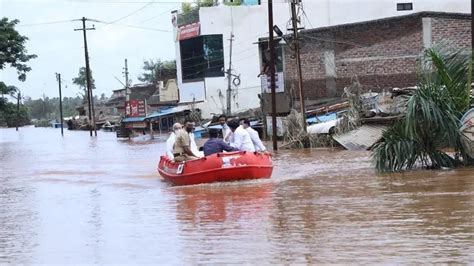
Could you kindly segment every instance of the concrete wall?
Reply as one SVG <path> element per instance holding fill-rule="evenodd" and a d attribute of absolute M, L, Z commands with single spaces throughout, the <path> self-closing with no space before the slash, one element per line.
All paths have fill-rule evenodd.
<path fill-rule="evenodd" d="M 257 96 L 261 91 L 261 82 L 257 76 L 260 71 L 260 63 L 258 47 L 255 43 L 259 38 L 268 36 L 268 30 L 267 3 L 261 5 L 247 6 L 221 6 L 200 9 L 201 34 L 223 34 L 224 52 L 224 68 L 228 69 L 229 51 L 229 41 L 230 33 L 234 32 L 234 40 L 232 60 L 234 72 L 241 75 L 241 85 L 233 88 L 232 103 L 232 112 L 238 112 L 261 106 Z M 306 15 L 301 16 L 303 27 L 312 28 L 371 20 L 380 18 L 404 15 L 415 12 L 428 11 L 461 12 L 470 13 L 470 2 L 466 0 L 456 0 L 452 1 L 440 0 L 421 0 L 405 1 L 389 0 L 367 1 L 331 0 L 312 0 L 303 2 Z M 196 106 L 202 110 L 203 118 L 208 118 L 213 114 L 220 114 L 225 109 L 226 99 L 227 80 L 225 77 L 205 78 L 204 87 L 200 84 L 186 83 L 183 87 L 181 69 L 179 42 L 176 42 L 176 53 L 178 86 L 180 90 L 181 102 L 189 102 L 193 97 L 197 101 L 204 101 Z M 316 73 L 334 72 L 334 66 L 322 65 L 315 63 L 317 60 L 331 62 L 338 67 L 342 67 L 343 62 L 337 60 L 337 53 L 327 49 L 326 54 L 318 55 L 311 55 L 305 64 L 307 67 L 303 70 L 307 78 L 311 78 Z M 290 16 L 288 3 L 274 3 L 274 21 L 285 33 Z M 313 91 L 314 96 L 339 95 L 340 91 L 335 90 L 335 76 L 327 79 L 324 74 L 321 79 L 315 79 L 311 86 L 328 86 L 328 91 Z M 413 2 L 413 11 L 397 11 L 395 5 L 400 2 Z M 413 30 L 408 30 L 411 35 L 404 35 L 408 38 L 423 38 L 421 33 L 415 36 Z M 362 63 L 351 62 L 350 67 L 357 69 L 363 67 Z M 282 93 L 278 98 L 285 99 L 292 95 L 289 93 Z M 381 70 L 372 68 L 365 71 L 374 73 Z M 416 24 L 417 30 L 421 29 L 421 22 Z M 407 79 L 407 75 L 400 75 L 401 80 Z M 413 60 L 408 58 L 399 58 L 394 60 Z M 286 83 L 284 88 L 291 88 L 291 84 Z M 352 72 L 346 63 L 347 72 Z M 341 75 L 337 72 L 331 76 Z M 367 37 L 372 32 L 366 32 Z M 338 52 L 343 52 L 340 46 Z"/>
<path fill-rule="evenodd" d="M 176 81 L 177 80 L 171 79 L 170 80 L 169 79 L 164 87 L 160 87 L 160 101 L 167 102 L 178 101 L 179 99 L 178 89 Z"/>

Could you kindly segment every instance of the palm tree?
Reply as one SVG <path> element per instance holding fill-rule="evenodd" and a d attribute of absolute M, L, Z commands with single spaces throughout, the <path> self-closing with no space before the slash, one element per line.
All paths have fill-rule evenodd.
<path fill-rule="evenodd" d="M 408 170 L 418 166 L 437 168 L 444 167 L 454 167 L 462 164 L 466 164 L 468 160 L 460 141 L 459 122 L 460 117 L 468 110 L 469 106 L 472 65 L 471 54 L 461 50 L 454 51 L 445 46 L 439 46 L 426 51 L 424 57 L 418 84 L 418 90 L 409 98 L 406 116 L 383 134 L 383 140 L 373 148 L 373 157 L 376 168 L 380 171 L 395 171 Z M 449 149 L 453 152 L 448 153 L 445 149 Z"/>

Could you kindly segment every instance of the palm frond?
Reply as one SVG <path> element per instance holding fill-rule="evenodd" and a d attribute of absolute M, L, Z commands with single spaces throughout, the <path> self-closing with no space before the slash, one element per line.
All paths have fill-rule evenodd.
<path fill-rule="evenodd" d="M 423 69 L 418 85 L 418 90 L 408 100 L 406 116 L 383 134 L 383 141 L 377 144 L 373 150 L 373 160 L 376 168 L 380 171 L 399 171 L 411 169 L 417 165 L 436 168 L 445 167 L 454 167 L 460 164 L 466 156 L 461 145 L 461 136 L 459 130 L 459 118 L 469 107 L 469 99 L 472 71 L 470 54 L 459 51 L 454 51 L 441 47 L 426 50 Z M 447 148 L 454 149 L 453 156 L 443 151 Z"/>

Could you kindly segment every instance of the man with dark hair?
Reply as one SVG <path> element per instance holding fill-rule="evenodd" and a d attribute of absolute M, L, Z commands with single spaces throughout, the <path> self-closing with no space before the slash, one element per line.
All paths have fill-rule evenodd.
<path fill-rule="evenodd" d="M 238 151 L 238 149 L 232 147 L 225 143 L 222 139 L 218 138 L 218 129 L 210 129 L 209 132 L 209 136 L 210 136 L 209 140 L 207 140 L 203 147 L 203 151 L 205 156 L 211 155 L 212 154 L 221 152 L 226 151 L 228 152 L 233 151 Z"/>
<path fill-rule="evenodd" d="M 240 150 L 254 152 L 255 148 L 252 142 L 249 134 L 243 127 L 239 125 L 239 120 L 235 119 L 233 119 L 227 123 L 232 133 L 231 139 L 230 146 L 234 147 Z"/>
<path fill-rule="evenodd" d="M 243 119 L 240 119 L 240 124 L 249 134 L 252 142 L 254 146 L 256 151 L 266 151 L 266 147 L 263 144 L 259 136 L 258 132 L 251 127 L 250 128 L 250 123 L 249 119 L 245 118 L 241 118 Z"/>
<path fill-rule="evenodd" d="M 227 121 L 227 116 L 223 114 L 219 116 L 218 119 L 219 124 L 222 126 L 222 139 L 226 142 L 228 142 L 228 140 L 230 133 L 231 133 L 229 128 L 226 123 Z"/>
<path fill-rule="evenodd" d="M 191 139 L 189 134 L 193 131 L 194 127 L 194 123 L 190 120 L 185 120 L 184 125 L 184 129 L 178 130 L 176 133 L 176 138 L 173 151 L 174 160 L 179 162 L 181 161 L 185 161 L 197 159 L 199 157 L 195 155 L 191 149 Z"/>

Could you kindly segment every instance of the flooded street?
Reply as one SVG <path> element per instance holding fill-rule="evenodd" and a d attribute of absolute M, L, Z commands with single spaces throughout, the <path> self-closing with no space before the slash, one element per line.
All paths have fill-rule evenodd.
<path fill-rule="evenodd" d="M 323 150 L 279 151 L 274 158 L 274 174 L 269 180 L 209 184 L 184 187 L 172 187 L 161 181 L 156 170 L 158 158 L 164 151 L 165 136 L 150 140 L 145 136 L 130 140 L 117 140 L 114 133 L 98 132 L 98 138 L 89 138 L 89 132 L 66 132 L 62 139 L 58 129 L 20 128 L 18 133 L 13 129 L 0 129 L 0 263 L 59 263 L 135 263 L 185 264 L 208 263 L 220 264 L 233 263 L 316 263 L 369 264 L 474 263 L 474 169 L 431 171 L 417 171 L 401 174 L 378 174 L 371 168 L 369 153 Z"/>

